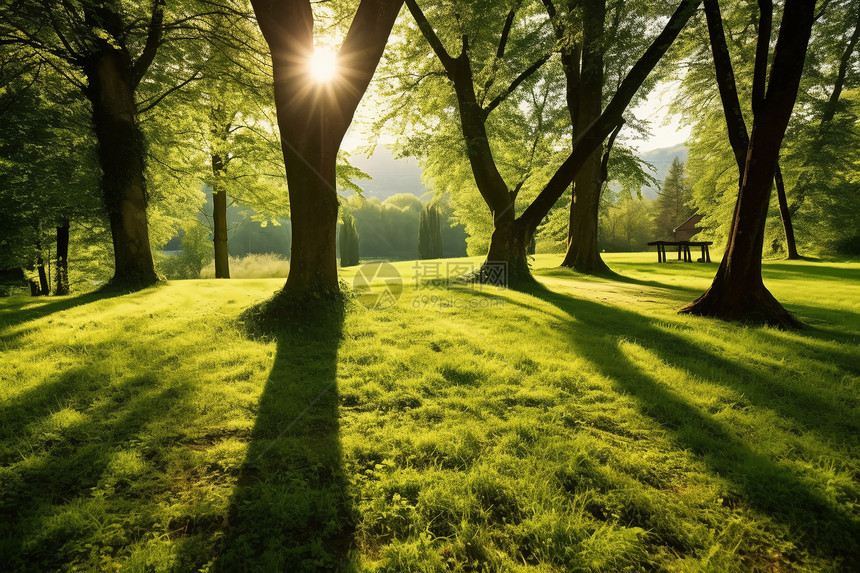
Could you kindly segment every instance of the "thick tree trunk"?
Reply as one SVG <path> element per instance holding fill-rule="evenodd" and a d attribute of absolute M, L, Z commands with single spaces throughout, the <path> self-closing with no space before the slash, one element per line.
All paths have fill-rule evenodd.
<path fill-rule="evenodd" d="M 338 212 L 338 203 L 335 185 L 336 156 L 340 138 L 321 126 L 313 140 L 320 136 L 336 140 L 336 144 L 323 145 L 319 140 L 312 142 L 289 142 L 284 138 L 284 152 L 290 197 L 292 236 L 290 271 L 283 292 L 290 297 L 301 298 L 310 294 L 317 298 L 330 298 L 339 296 L 336 250 L 336 239 Z"/>
<path fill-rule="evenodd" d="M 601 257 L 598 246 L 598 229 L 600 194 L 602 189 L 601 168 L 601 151 L 598 146 L 588 157 L 575 177 L 572 194 L 568 248 L 561 266 L 568 267 L 587 274 L 605 273 L 610 270 Z M 568 107 L 575 101 L 579 106 L 577 111 L 569 110 L 574 129 L 574 139 L 588 128 L 601 114 L 604 76 L 603 49 L 603 33 L 606 11 L 605 0 L 587 0 L 583 5 L 583 40 L 581 73 L 577 75 L 568 74 L 568 81 L 575 78 L 579 93 L 574 99 L 568 93 Z"/>
<path fill-rule="evenodd" d="M 69 239 L 70 224 L 68 219 L 63 219 L 56 229 L 56 287 L 55 294 L 60 296 L 69 294 L 68 263 Z"/>
<path fill-rule="evenodd" d="M 314 15 L 309 1 L 252 0 L 253 9 L 272 56 L 275 101 L 289 188 L 292 236 L 290 271 L 283 293 L 288 299 L 300 303 L 309 299 L 337 299 L 341 296 L 337 274 L 336 239 L 338 204 L 335 173 L 338 149 L 379 62 L 403 0 L 361 0 L 338 55 L 339 73 L 328 86 L 315 84 L 309 73 L 308 62 L 314 48 Z"/>
<path fill-rule="evenodd" d="M 767 50 L 757 51 L 754 85 L 754 118 L 738 201 L 727 250 L 710 288 L 697 300 L 683 308 L 680 312 L 723 319 L 773 325 L 782 328 L 799 328 L 801 324 L 788 313 L 764 286 L 761 274 L 761 258 L 767 212 L 781 144 L 796 97 L 814 15 L 814 3 L 803 0 L 787 0 L 765 95 L 764 85 L 767 69 Z M 770 35 L 760 30 L 759 47 L 767 45 Z M 764 18 L 769 3 L 760 1 Z"/>
<path fill-rule="evenodd" d="M 219 190 L 217 182 L 223 167 L 222 157 L 214 154 L 211 158 L 214 178 L 213 195 L 213 233 L 215 272 L 215 278 L 230 279 L 227 225 L 227 199 L 225 190 Z"/>
<path fill-rule="evenodd" d="M 523 225 L 515 221 L 511 221 L 503 224 L 495 224 L 487 257 L 475 278 L 480 282 L 504 287 L 521 288 L 536 284 L 529 270 L 527 250 L 532 238 L 533 233 L 529 233 Z"/>
<path fill-rule="evenodd" d="M 114 251 L 115 271 L 111 283 L 121 287 L 142 288 L 154 284 L 158 281 L 150 248 L 146 211 L 147 200 L 144 173 L 144 156 L 142 138 L 137 121 L 137 109 L 134 97 L 131 65 L 127 55 L 117 50 L 106 47 L 92 57 L 85 69 L 89 83 L 87 93 L 93 109 L 93 119 L 98 145 L 98 159 L 103 172 L 102 187 L 104 200 L 109 216 Z"/>
<path fill-rule="evenodd" d="M 791 215 L 788 205 L 787 200 L 784 183 L 780 167 L 777 165 L 775 177 L 779 210 L 786 240 L 787 258 L 790 260 L 798 260 L 802 258 L 799 254 L 797 249 Z"/>
<path fill-rule="evenodd" d="M 569 238 L 567 251 L 561 266 L 572 268 L 579 272 L 587 274 L 596 274 L 608 272 L 609 268 L 601 258 L 598 246 L 599 203 L 602 186 L 600 175 L 601 152 L 599 148 L 588 157 L 576 177 L 574 182 L 570 218 Z"/>
<path fill-rule="evenodd" d="M 35 297 L 43 295 L 42 293 L 39 282 L 35 280 L 31 279 L 27 282 L 29 282 L 30 288 L 30 292 L 31 296 Z"/>

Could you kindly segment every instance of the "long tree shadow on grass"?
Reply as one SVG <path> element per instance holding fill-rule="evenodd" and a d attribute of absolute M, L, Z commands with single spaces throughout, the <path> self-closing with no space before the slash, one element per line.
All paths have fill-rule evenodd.
<path fill-rule="evenodd" d="M 717 474 L 730 483 L 740 502 L 767 515 L 788 527 L 792 540 L 811 553 L 842 561 L 848 570 L 860 570 L 860 522 L 850 510 L 851 500 L 839 504 L 805 478 L 779 462 L 755 451 L 724 424 L 673 391 L 618 347 L 607 349 L 607 336 L 616 342 L 628 340 L 657 356 L 662 362 L 687 371 L 699 379 L 715 384 L 728 385 L 763 409 L 773 409 L 783 416 L 797 421 L 802 428 L 827 434 L 831 440 L 849 450 L 857 446 L 850 443 L 860 432 L 856 417 L 841 401 L 824 399 L 802 389 L 776 371 L 767 374 L 747 368 L 731 357 L 717 356 L 701 346 L 651 323 L 649 318 L 635 313 L 537 288 L 530 293 L 578 319 L 566 329 L 576 352 L 591 362 L 599 373 L 614 381 L 618 388 L 633 396 L 644 413 L 660 423 L 681 446 L 694 452 Z M 714 379 L 713 367 L 727 374 Z"/>
<path fill-rule="evenodd" d="M 278 333 L 276 357 L 268 380 L 261 396 L 251 440 L 232 499 L 228 527 L 213 571 L 333 571 L 343 567 L 353 539 L 352 508 L 346 492 L 339 435 L 337 377 L 337 353 L 342 331 L 342 315 L 315 326 Z"/>
<path fill-rule="evenodd" d="M 538 269 L 534 274 L 538 277 L 547 277 L 565 280 L 578 279 L 588 283 L 597 282 L 605 284 L 619 283 L 661 289 L 675 293 L 683 293 L 683 295 L 672 295 L 678 297 L 679 302 L 689 297 L 694 298 L 703 292 L 702 288 L 691 287 L 663 282 L 656 280 L 649 280 L 639 279 L 632 276 L 613 271 L 599 275 L 585 275 L 564 267 L 557 267 L 546 269 Z M 531 288 L 524 291 L 531 292 Z"/>
<path fill-rule="evenodd" d="M 780 278 L 808 280 L 812 277 L 819 279 L 843 281 L 860 280 L 860 270 L 822 264 L 808 264 L 802 265 L 787 263 L 777 263 L 768 261 L 764 264 L 762 269 L 766 280 L 769 275 L 779 273 Z"/>
<path fill-rule="evenodd" d="M 77 295 L 54 298 L 35 297 L 23 298 L 17 298 L 11 301 L 4 301 L 0 309 L 0 336 L 4 336 L 6 331 L 18 325 L 33 321 L 49 315 L 76 307 L 128 294 L 128 292 L 117 289 L 109 289 L 105 288 L 91 292 Z"/>

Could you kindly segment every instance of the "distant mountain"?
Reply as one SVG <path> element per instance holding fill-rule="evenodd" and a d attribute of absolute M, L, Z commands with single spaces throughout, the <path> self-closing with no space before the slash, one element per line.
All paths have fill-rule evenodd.
<path fill-rule="evenodd" d="M 397 193 L 410 193 L 421 197 L 430 190 L 421 181 L 421 170 L 416 160 L 411 158 L 401 159 L 395 158 L 392 152 L 383 146 L 379 146 L 370 158 L 356 154 L 350 157 L 351 164 L 369 174 L 373 179 L 356 181 L 363 190 L 366 197 L 376 197 L 383 200 Z M 688 150 L 682 143 L 675 146 L 651 150 L 640 154 L 640 158 L 653 165 L 656 172 L 651 173 L 661 185 L 675 156 L 686 163 L 688 156 Z M 657 189 L 652 187 L 645 187 L 641 190 L 644 196 L 651 199 L 657 198 Z"/>
<path fill-rule="evenodd" d="M 676 156 L 682 162 L 686 163 L 688 158 L 688 150 L 682 143 L 675 146 L 651 150 L 640 154 L 641 159 L 653 165 L 656 171 L 650 173 L 661 185 L 665 179 L 671 164 Z M 642 192 L 643 196 L 651 199 L 657 198 L 657 189 L 647 186 L 642 188 Z"/>
<path fill-rule="evenodd" d="M 359 180 L 355 182 L 363 189 L 365 197 L 375 197 L 383 200 L 395 194 L 402 193 L 410 193 L 420 197 L 430 190 L 421 183 L 421 169 L 414 158 L 397 159 L 387 147 L 380 145 L 370 158 L 356 154 L 348 158 L 351 164 L 365 172 L 373 178 L 369 180 Z"/>

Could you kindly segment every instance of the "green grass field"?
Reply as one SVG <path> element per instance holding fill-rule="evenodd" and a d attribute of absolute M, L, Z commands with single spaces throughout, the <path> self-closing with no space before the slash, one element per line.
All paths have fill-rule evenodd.
<path fill-rule="evenodd" d="M 405 287 L 396 307 L 372 311 L 353 301 L 343 321 L 285 332 L 276 339 L 249 339 L 236 321 L 242 310 L 278 291 L 283 279 L 178 281 L 134 294 L 0 299 L 0 570 L 269 571 L 857 571 L 860 565 L 860 263 L 767 262 L 764 282 L 809 327 L 797 332 L 745 327 L 675 313 L 707 287 L 717 264 L 656 264 L 654 253 L 606 256 L 620 280 L 586 278 L 554 267 L 557 257 L 538 256 L 533 267 L 544 287 L 528 293 L 462 286 L 443 289 L 414 283 L 412 263 L 398 263 Z"/>

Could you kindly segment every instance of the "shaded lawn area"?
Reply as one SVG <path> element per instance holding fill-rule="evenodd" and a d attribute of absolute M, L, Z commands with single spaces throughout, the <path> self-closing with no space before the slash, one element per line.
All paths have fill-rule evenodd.
<path fill-rule="evenodd" d="M 587 278 L 553 267 L 557 258 L 539 255 L 533 264 L 544 287 L 524 294 L 489 287 L 436 289 L 412 281 L 413 263 L 398 263 L 406 285 L 397 307 L 375 312 L 353 303 L 344 320 L 280 334 L 276 341 L 246 338 L 235 320 L 242 309 L 278 290 L 281 280 L 182 281 L 125 296 L 88 295 L 39 301 L 15 297 L 0 301 L 0 554 L 9 569 L 392 571 L 616 571 L 622 569 L 751 571 L 858 570 L 860 451 L 860 263 L 766 262 L 765 284 L 810 327 L 798 332 L 744 327 L 675 314 L 676 309 L 702 292 L 716 269 L 715 264 L 655 264 L 653 254 L 606 256 L 618 279 Z"/>

